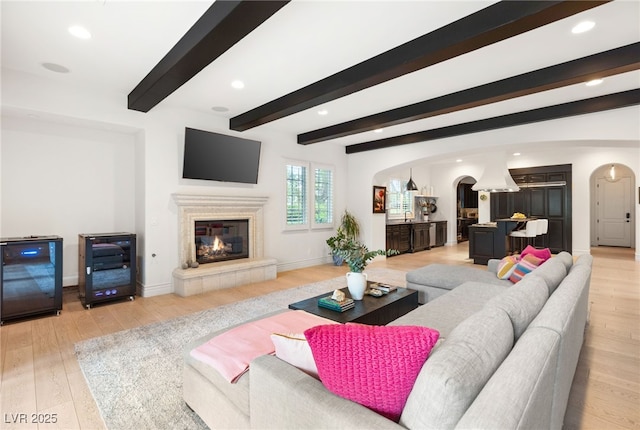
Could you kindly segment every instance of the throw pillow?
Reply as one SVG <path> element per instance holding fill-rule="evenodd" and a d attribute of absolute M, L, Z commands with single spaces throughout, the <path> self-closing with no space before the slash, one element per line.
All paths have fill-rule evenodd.
<path fill-rule="evenodd" d="M 543 262 L 551 258 L 551 252 L 549 248 L 539 249 L 529 245 L 521 252 L 520 257 L 522 258 L 525 256 L 530 254 L 542 260 Z"/>
<path fill-rule="evenodd" d="M 436 330 L 419 326 L 373 326 L 349 323 L 345 325 L 323 325 L 310 328 L 304 332 L 312 351 L 317 366 L 320 379 L 327 389 L 337 395 L 358 403 L 396 422 L 398 421 L 411 390 L 422 367 L 438 339 L 439 334 Z"/>
<path fill-rule="evenodd" d="M 270 335 L 275 347 L 275 356 L 296 367 L 318 380 L 318 373 L 314 359 L 309 345 L 303 334 L 281 334 L 275 333 Z"/>
<path fill-rule="evenodd" d="M 542 264 L 543 260 L 531 254 L 528 254 L 521 258 L 512 274 L 509 279 L 514 283 L 518 282 L 526 275 L 535 269 L 541 264 Z"/>
<path fill-rule="evenodd" d="M 519 257 L 514 255 L 506 256 L 498 263 L 496 276 L 500 279 L 506 280 L 509 279 L 515 269 L 517 264 L 519 261 Z"/>

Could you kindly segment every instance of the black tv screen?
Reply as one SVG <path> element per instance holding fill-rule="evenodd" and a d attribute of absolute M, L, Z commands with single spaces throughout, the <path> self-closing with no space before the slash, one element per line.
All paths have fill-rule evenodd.
<path fill-rule="evenodd" d="M 261 142 L 210 132 L 194 129 L 186 127 L 185 132 L 185 139 L 183 173 L 183 178 L 257 184 L 259 165 Z"/>

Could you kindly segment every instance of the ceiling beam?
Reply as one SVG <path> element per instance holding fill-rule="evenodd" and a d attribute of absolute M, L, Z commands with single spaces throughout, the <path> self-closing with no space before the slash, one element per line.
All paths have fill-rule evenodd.
<path fill-rule="evenodd" d="M 261 1 L 240 0 L 236 1 L 216 1 L 159 62 L 128 95 L 128 109 L 147 112 L 194 76 L 287 4 L 291 0 L 277 1 Z"/>
<path fill-rule="evenodd" d="M 470 15 L 321 80 L 230 119 L 230 129 L 238 131 L 243 131 L 299 112 L 441 62 L 576 14 L 608 2 L 609 1 L 501 1 Z"/>
<path fill-rule="evenodd" d="M 601 78 L 634 70 L 640 69 L 640 42 L 552 66 L 460 91 L 417 103 L 356 119 L 298 135 L 298 144 L 310 144 L 400 124 L 475 107 L 575 84 L 597 78 Z"/>
<path fill-rule="evenodd" d="M 479 120 L 438 128 L 372 141 L 346 146 L 345 153 L 350 154 L 433 140 L 479 132 L 527 124 L 572 116 L 592 113 L 640 104 L 640 88 L 598 97 L 571 102 L 525 111 Z"/>

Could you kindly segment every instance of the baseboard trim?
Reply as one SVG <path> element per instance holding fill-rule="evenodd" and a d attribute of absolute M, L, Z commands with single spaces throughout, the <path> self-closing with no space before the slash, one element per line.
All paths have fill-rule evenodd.
<path fill-rule="evenodd" d="M 144 285 L 138 282 L 136 290 L 137 295 L 141 297 L 151 297 L 161 295 L 170 294 L 174 293 L 172 283 L 159 284 L 155 285 Z"/>
<path fill-rule="evenodd" d="M 280 272 L 288 271 L 298 269 L 330 263 L 332 263 L 332 258 L 329 256 L 322 258 L 316 258 L 280 264 L 277 265 L 277 271 Z"/>

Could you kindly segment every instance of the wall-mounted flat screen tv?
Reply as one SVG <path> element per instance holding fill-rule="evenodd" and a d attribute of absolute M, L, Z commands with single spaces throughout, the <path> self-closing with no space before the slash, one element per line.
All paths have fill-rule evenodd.
<path fill-rule="evenodd" d="M 185 138 L 183 172 L 183 178 L 243 183 L 257 184 L 260 156 L 261 142 L 186 127 L 185 132 Z"/>

